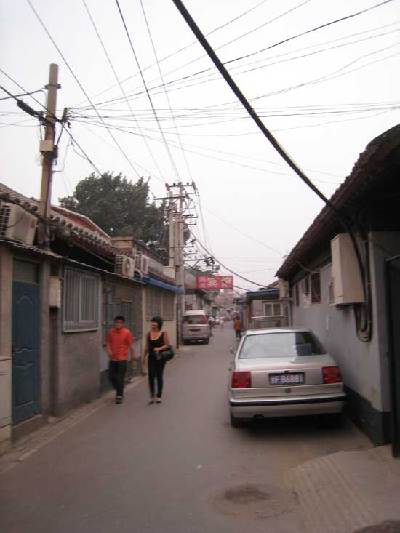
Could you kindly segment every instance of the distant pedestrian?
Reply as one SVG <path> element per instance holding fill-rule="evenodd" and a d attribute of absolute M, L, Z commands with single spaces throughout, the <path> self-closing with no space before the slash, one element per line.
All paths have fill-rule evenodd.
<path fill-rule="evenodd" d="M 221 317 L 220 320 L 220 324 L 222 330 L 224 327 L 224 317 Z"/>
<path fill-rule="evenodd" d="M 167 332 L 162 330 L 163 322 L 161 317 L 156 316 L 151 321 L 151 328 L 148 334 L 147 339 L 145 355 L 145 359 L 148 358 L 148 379 L 150 395 L 150 404 L 157 403 L 161 403 L 163 388 L 163 376 L 166 363 L 161 354 L 161 352 L 170 348 L 170 342 Z"/>
<path fill-rule="evenodd" d="M 236 316 L 233 322 L 233 327 L 236 335 L 236 339 L 239 340 L 241 339 L 242 331 L 242 324 L 241 320 L 239 316 Z"/>
<path fill-rule="evenodd" d="M 109 378 L 112 385 L 116 392 L 116 403 L 119 404 L 123 403 L 125 375 L 127 370 L 127 363 L 130 349 L 133 360 L 135 357 L 133 346 L 134 338 L 132 333 L 125 325 L 125 318 L 120 315 L 115 317 L 114 322 L 114 327 L 110 329 L 106 339 L 107 352 L 110 360 L 109 363 Z"/>

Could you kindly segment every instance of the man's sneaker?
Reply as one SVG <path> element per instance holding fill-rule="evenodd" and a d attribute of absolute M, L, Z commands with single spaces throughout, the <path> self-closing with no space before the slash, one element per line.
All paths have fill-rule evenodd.
<path fill-rule="evenodd" d="M 121 396 L 117 396 L 116 398 L 116 402 L 114 403 L 118 404 L 122 404 L 123 402 L 123 397 Z"/>
<path fill-rule="evenodd" d="M 162 402 L 161 398 L 157 398 L 156 401 L 157 404 L 163 403 Z"/>
<path fill-rule="evenodd" d="M 154 404 L 155 402 L 155 398 L 150 398 L 149 402 L 147 403 L 151 404 Z"/>

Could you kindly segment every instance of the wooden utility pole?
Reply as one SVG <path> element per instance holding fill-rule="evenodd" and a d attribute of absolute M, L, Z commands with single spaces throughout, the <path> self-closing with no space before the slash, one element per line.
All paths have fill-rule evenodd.
<path fill-rule="evenodd" d="M 169 217 L 169 265 L 175 269 L 175 278 L 177 287 L 180 291 L 177 295 L 176 311 L 177 323 L 177 344 L 179 348 L 181 338 L 181 331 L 185 300 L 184 295 L 184 278 L 185 274 L 184 267 L 184 259 L 183 255 L 184 249 L 184 219 L 183 215 L 185 195 L 185 186 L 181 183 L 174 183 L 171 185 L 167 185 L 169 205 L 168 207 Z"/>
<path fill-rule="evenodd" d="M 57 147 L 55 143 L 56 105 L 57 105 L 57 91 L 60 87 L 58 83 L 58 65 L 52 63 L 49 67 L 49 81 L 46 87 L 47 91 L 47 96 L 46 115 L 44 139 L 40 142 L 40 151 L 42 156 L 41 192 L 40 196 L 39 213 L 44 220 L 44 226 L 41 240 L 44 245 L 48 244 L 48 230 L 47 223 L 51 202 L 52 183 L 53 165 L 54 161 L 57 157 Z"/>
<path fill-rule="evenodd" d="M 179 328 L 181 329 L 182 325 L 183 316 L 185 309 L 185 279 L 184 256 L 184 202 L 186 193 L 183 183 L 179 183 L 178 188 L 179 186 L 179 207 L 177 217 L 177 223 L 176 228 L 177 232 L 176 253 L 176 282 L 179 290 L 178 297 L 178 312 Z M 181 336 L 181 331 L 180 332 L 180 338 Z"/>

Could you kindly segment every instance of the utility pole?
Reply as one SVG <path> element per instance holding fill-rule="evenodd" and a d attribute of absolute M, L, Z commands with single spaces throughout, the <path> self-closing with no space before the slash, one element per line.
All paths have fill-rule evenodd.
<path fill-rule="evenodd" d="M 168 194 L 168 216 L 169 238 L 169 267 L 176 269 L 175 268 L 175 246 L 176 236 L 174 214 L 174 204 L 172 200 L 172 193 L 169 189 Z"/>
<path fill-rule="evenodd" d="M 185 281 L 184 258 L 183 251 L 184 253 L 184 221 L 183 216 L 185 193 L 184 185 L 180 183 L 178 184 L 179 190 L 179 200 L 178 198 L 179 207 L 177 215 L 177 223 L 176 228 L 177 232 L 176 255 L 176 282 L 179 289 L 178 300 L 177 306 L 178 308 L 179 334 L 181 338 L 181 331 L 183 316 L 185 309 Z"/>
<path fill-rule="evenodd" d="M 193 186 L 192 184 L 185 184 L 180 182 L 167 185 L 169 206 L 168 207 L 169 235 L 169 266 L 175 268 L 175 276 L 176 284 L 179 290 L 177 297 L 177 342 L 179 347 L 181 339 L 182 320 L 185 309 L 185 272 L 184 255 L 185 241 L 184 237 L 185 223 L 185 217 L 194 217 L 185 213 L 191 200 L 189 194 L 186 189 Z"/>
<path fill-rule="evenodd" d="M 57 147 L 55 143 L 56 108 L 57 102 L 57 90 L 61 87 L 58 83 L 58 65 L 51 63 L 49 69 L 49 80 L 46 87 L 47 91 L 47 100 L 44 138 L 40 144 L 40 151 L 42 155 L 41 192 L 40 196 L 39 213 L 44 220 L 41 231 L 40 240 L 42 245 L 48 246 L 49 238 L 47 221 L 51 203 L 53 164 L 57 156 Z"/>

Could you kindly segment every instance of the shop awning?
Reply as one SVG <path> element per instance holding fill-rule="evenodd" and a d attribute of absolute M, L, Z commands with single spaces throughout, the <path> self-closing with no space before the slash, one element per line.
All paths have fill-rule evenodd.
<path fill-rule="evenodd" d="M 146 284 L 164 289 L 165 290 L 176 293 L 177 294 L 184 294 L 184 289 L 180 288 L 175 285 L 165 282 L 153 277 L 149 276 L 144 276 L 142 280 Z"/>

